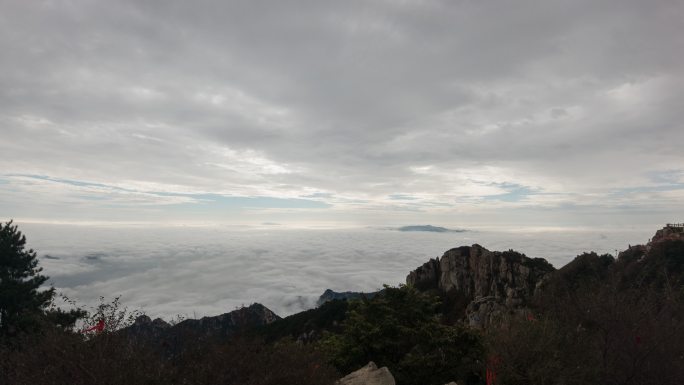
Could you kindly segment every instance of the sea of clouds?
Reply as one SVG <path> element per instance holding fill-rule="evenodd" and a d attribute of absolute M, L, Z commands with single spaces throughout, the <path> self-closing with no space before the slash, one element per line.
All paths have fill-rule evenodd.
<path fill-rule="evenodd" d="M 191 318 L 221 314 L 258 301 L 283 317 L 313 307 L 318 297 L 327 288 L 339 291 L 374 291 L 386 284 L 395 285 L 405 282 L 406 274 L 431 258 L 439 257 L 450 248 L 478 243 L 491 250 L 517 250 L 531 257 L 545 257 L 556 267 L 562 266 L 584 250 L 613 254 L 631 244 L 645 243 L 653 232 L 633 229 L 608 230 L 574 229 L 518 229 L 505 231 L 481 230 L 460 233 L 402 232 L 387 228 L 337 229 L 284 229 L 274 226 L 260 228 L 227 226 L 194 227 L 93 226 L 20 224 L 30 246 L 38 252 L 44 272 L 58 291 L 85 306 L 95 306 L 103 295 L 108 301 L 117 296 L 130 309 L 141 309 L 152 317 L 174 318 L 179 315 Z"/>

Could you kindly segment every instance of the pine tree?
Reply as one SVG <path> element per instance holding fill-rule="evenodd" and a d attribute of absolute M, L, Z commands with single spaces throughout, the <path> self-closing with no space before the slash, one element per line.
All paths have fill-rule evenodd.
<path fill-rule="evenodd" d="M 54 288 L 43 290 L 38 290 L 49 278 L 41 274 L 42 268 L 38 266 L 37 253 L 31 249 L 25 250 L 26 238 L 11 221 L 4 224 L 0 223 L 0 340 L 24 331 L 29 331 L 36 328 L 44 318 L 55 294 Z"/>

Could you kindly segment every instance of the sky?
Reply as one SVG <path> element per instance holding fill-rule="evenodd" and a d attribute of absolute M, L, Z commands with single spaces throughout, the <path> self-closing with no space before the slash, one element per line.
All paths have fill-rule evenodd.
<path fill-rule="evenodd" d="M 563 226 L 655 225 L 684 220 L 684 107 L 684 2 L 674 0 L 472 1 L 189 1 L 0 0 L 0 217 L 24 223 L 149 223 L 323 226 L 434 224 L 450 227 L 491 226 Z"/>

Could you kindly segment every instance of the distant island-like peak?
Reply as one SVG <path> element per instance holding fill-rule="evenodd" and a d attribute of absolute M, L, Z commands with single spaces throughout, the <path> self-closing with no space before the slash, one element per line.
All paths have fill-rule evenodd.
<path fill-rule="evenodd" d="M 448 232 L 464 232 L 467 230 L 459 229 L 450 229 L 442 227 L 429 225 L 408 225 L 410 226 L 405 226 L 397 228 L 398 231 L 411 232 L 421 231 L 426 232 L 437 232 L 441 233 Z"/>

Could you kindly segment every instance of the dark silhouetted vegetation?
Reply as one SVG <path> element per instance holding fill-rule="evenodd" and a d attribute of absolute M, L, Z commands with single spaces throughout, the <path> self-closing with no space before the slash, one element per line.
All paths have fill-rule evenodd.
<path fill-rule="evenodd" d="M 398 384 L 441 384 L 458 379 L 464 380 L 472 377 L 481 370 L 479 366 L 484 357 L 484 351 L 478 334 L 463 327 L 443 325 L 440 321 L 438 297 L 420 292 L 411 287 L 401 286 L 397 288 L 388 287 L 374 298 L 350 302 L 348 314 L 342 325 L 342 332 L 329 334 L 321 340 L 320 345 L 329 355 L 332 363 L 342 372 L 349 372 L 357 369 L 372 360 L 379 366 L 387 366 L 396 378 Z"/>
<path fill-rule="evenodd" d="M 536 300 L 536 319 L 510 319 L 499 327 L 488 330 L 489 353 L 499 361 L 498 371 L 501 384 L 618 384 L 622 385 L 679 384 L 684 376 L 684 291 L 681 285 L 682 272 L 677 265 L 684 257 L 681 241 L 667 241 L 656 244 L 648 254 L 634 255 L 636 248 L 615 261 L 612 256 L 589 253 L 582 254 L 551 277 Z"/>
<path fill-rule="evenodd" d="M 341 375 L 325 363 L 323 357 L 309 346 L 302 346 L 285 340 L 275 344 L 268 344 L 252 339 L 235 338 L 223 343 L 206 342 L 194 345 L 171 357 L 137 343 L 124 334 L 104 332 L 85 341 L 82 336 L 53 329 L 32 335 L 23 336 L 20 350 L 9 351 L 0 347 L 0 383 L 18 385 L 90 385 L 94 384 L 129 385 L 179 384 L 188 385 L 269 385 L 314 385 L 331 384 Z"/>
<path fill-rule="evenodd" d="M 298 313 L 264 326 L 252 331 L 253 334 L 263 338 L 267 341 L 276 341 L 283 338 L 296 338 L 307 335 L 307 340 L 312 340 L 308 336 L 314 337 L 324 331 L 339 330 L 340 323 L 344 320 L 348 307 L 348 300 L 333 300 L 325 303 L 317 308 L 308 310 Z"/>
<path fill-rule="evenodd" d="M 85 312 L 78 310 L 64 311 L 54 306 L 55 291 L 51 288 L 43 290 L 39 289 L 50 278 L 41 274 L 42 268 L 38 266 L 37 253 L 31 249 L 26 249 L 26 238 L 11 221 L 4 224 L 0 223 L 0 343 L 9 343 L 8 340 L 25 333 L 30 333 L 48 325 L 53 325 L 69 329 Z"/>

